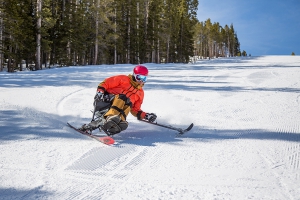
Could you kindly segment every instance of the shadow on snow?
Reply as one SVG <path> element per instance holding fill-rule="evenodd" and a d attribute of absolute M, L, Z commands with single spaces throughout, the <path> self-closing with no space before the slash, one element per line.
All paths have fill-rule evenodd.
<path fill-rule="evenodd" d="M 185 84 L 184 83 L 180 84 L 181 81 L 173 81 L 176 82 L 175 84 L 170 81 L 156 81 L 160 84 L 154 83 L 147 83 L 147 86 L 145 86 L 146 90 L 151 90 L 153 89 L 158 90 L 156 89 L 167 90 L 173 89 L 175 90 L 196 91 L 218 91 L 233 92 L 237 92 L 258 91 L 263 91 L 282 92 L 289 92 L 300 93 L 300 88 L 272 88 L 256 87 L 258 88 L 253 87 L 249 87 L 231 86 L 197 86 L 193 85 Z M 223 82 L 214 82 L 214 83 L 218 84 L 221 83 L 225 83 Z M 213 83 L 212 82 L 208 82 L 211 83 Z"/>
<path fill-rule="evenodd" d="M 106 65 L 84 66 L 75 66 L 58 68 L 35 71 L 26 71 L 14 73 L 0 73 L 0 87 L 10 88 L 23 87 L 63 86 L 76 86 L 91 87 L 91 85 L 95 87 L 107 77 L 119 74 L 127 74 L 132 73 L 132 68 L 136 65 L 126 64 L 124 65 Z M 176 89 L 189 89 L 224 90 L 228 91 L 235 90 L 241 90 L 244 88 L 232 87 L 232 88 L 216 87 L 187 86 L 190 84 L 204 83 L 224 83 L 222 80 L 214 82 L 204 81 L 208 78 L 223 78 L 220 76 L 213 77 L 199 76 L 193 76 L 194 72 L 191 71 L 190 78 L 197 78 L 197 81 L 192 80 L 176 81 L 173 82 L 185 83 L 185 87 L 180 84 L 176 85 L 169 85 L 170 81 L 162 81 L 164 77 L 157 76 L 155 71 L 170 71 L 170 76 L 176 78 L 176 77 L 182 79 L 182 75 L 177 76 L 172 74 L 177 70 L 179 72 L 183 70 L 194 70 L 199 71 L 203 70 L 242 69 L 255 69 L 291 67 L 296 67 L 300 68 L 299 66 L 288 66 L 274 65 L 266 66 L 262 65 L 258 66 L 249 65 L 235 66 L 217 65 L 220 64 L 224 64 L 241 63 L 245 64 L 247 60 L 253 60 L 261 57 L 242 57 L 238 58 L 224 58 L 208 60 L 201 60 L 194 64 L 180 64 L 176 63 L 158 64 L 146 64 L 150 71 L 149 82 L 146 84 L 147 88 L 154 88 L 159 84 L 166 84 L 169 86 L 163 85 L 160 87 L 167 89 L 171 88 Z M 281 89 L 283 90 L 286 88 L 274 88 L 276 91 Z M 298 92 L 300 90 L 293 89 Z"/>
<path fill-rule="evenodd" d="M 11 188 L 0 188 L 0 193 L 1 199 L 41 199 L 45 197 L 46 196 L 50 196 L 53 194 L 50 192 L 42 190 L 42 186 L 40 186 L 35 188 L 26 190 Z"/>
<path fill-rule="evenodd" d="M 217 140 L 222 140 L 243 139 L 265 140 L 278 140 L 294 142 L 300 142 L 300 131 L 299 133 L 282 131 L 282 132 L 273 131 L 262 129 L 235 129 L 237 130 L 231 129 L 226 130 L 212 129 L 202 128 L 198 127 L 198 129 L 191 132 L 187 135 L 182 136 L 188 138 L 193 138 L 202 139 L 206 141 Z"/>
<path fill-rule="evenodd" d="M 300 133 L 282 132 L 274 132 L 267 130 L 258 129 L 240 130 L 218 130 L 198 127 L 196 123 L 192 130 L 181 136 L 177 136 L 177 132 L 175 131 L 160 127 L 155 126 L 134 120 L 133 122 L 129 121 L 129 128 L 125 131 L 114 136 L 117 141 L 120 140 L 122 144 L 131 144 L 143 146 L 155 146 L 155 143 L 181 143 L 183 138 L 192 138 L 199 139 L 200 143 L 202 139 L 209 140 L 246 139 L 273 140 L 280 140 L 296 142 L 300 142 Z M 81 121 L 82 123 L 87 123 L 89 119 L 78 119 L 77 117 L 65 116 L 60 116 L 42 112 L 28 108 L 14 108 L 0 111 L 0 141 L 8 141 L 24 139 L 40 139 L 52 137 L 55 138 L 78 139 L 90 139 L 85 136 L 83 136 L 71 129 L 66 124 L 67 121 Z M 185 129 L 189 125 L 174 125 L 174 126 Z"/>

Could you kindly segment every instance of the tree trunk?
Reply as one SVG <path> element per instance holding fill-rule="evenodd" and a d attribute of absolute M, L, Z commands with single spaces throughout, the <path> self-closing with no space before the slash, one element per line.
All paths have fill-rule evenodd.
<path fill-rule="evenodd" d="M 157 63 L 160 64 L 160 41 L 158 38 L 157 45 Z"/>
<path fill-rule="evenodd" d="M 170 44 L 170 36 L 168 36 L 167 41 L 167 45 L 166 58 L 165 63 L 169 63 L 169 58 Z"/>
<path fill-rule="evenodd" d="M 0 72 L 3 71 L 3 62 L 4 64 L 3 59 L 2 46 L 1 44 L 0 49 Z M 2 17 L 0 19 L 0 41 L 2 45 L 2 42 L 3 38 L 2 35 L 3 25 L 3 21 Z M 2 15 L 2 13 L 0 9 L 0 15 L 1 17 Z"/>
<path fill-rule="evenodd" d="M 138 42 L 137 47 L 137 63 L 140 64 L 140 60 L 139 47 L 139 2 L 137 2 L 137 44 Z"/>
<path fill-rule="evenodd" d="M 183 18 L 181 22 L 180 33 L 181 31 L 180 36 L 180 48 L 179 61 L 182 62 L 183 62 Z"/>
<path fill-rule="evenodd" d="M 98 32 L 99 24 L 99 12 L 100 0 L 97 0 L 96 5 L 96 10 L 97 8 L 96 15 L 96 19 L 95 34 L 95 42 L 94 49 L 95 47 L 94 56 L 93 64 L 95 65 L 97 64 L 98 56 L 98 45 L 99 47 L 98 42 L 99 44 L 98 38 L 99 30 Z"/>
<path fill-rule="evenodd" d="M 7 69 L 8 72 L 13 72 L 14 71 L 13 68 L 11 60 L 11 58 L 8 58 Z"/>
<path fill-rule="evenodd" d="M 131 9 L 130 7 L 131 1 L 129 0 L 128 4 L 129 4 L 128 12 L 127 21 L 128 25 L 127 30 L 127 38 L 128 36 L 127 41 L 127 62 L 129 65 L 130 61 L 130 45 L 131 47 L 130 38 L 130 33 L 131 29 L 130 22 L 130 13 L 131 15 L 130 9 Z"/>
<path fill-rule="evenodd" d="M 7 67 L 7 71 L 9 72 L 13 72 L 14 70 L 13 69 L 11 56 L 8 57 Z M 10 56 L 12 53 L 12 47 L 10 44 L 9 48 Z M 9 37 L 10 41 L 12 38 L 11 34 Z"/>
<path fill-rule="evenodd" d="M 41 69 L 41 16 L 42 4 L 42 0 L 37 0 L 37 29 L 36 44 L 37 42 L 36 51 L 36 60 L 35 69 L 37 70 Z"/>
<path fill-rule="evenodd" d="M 114 44 L 115 42 L 114 47 L 114 64 L 117 64 L 117 46 L 116 39 L 115 37 L 114 41 L 115 39 Z M 115 10 L 115 26 L 114 31 L 116 35 L 117 33 L 117 16 L 116 7 Z"/>
<path fill-rule="evenodd" d="M 152 56 L 151 54 L 152 59 L 151 62 L 154 63 L 155 63 L 155 39 L 153 36 L 152 43 Z M 154 36 L 154 31 L 155 27 L 154 20 L 152 23 L 153 34 Z"/>
<path fill-rule="evenodd" d="M 148 27 L 149 11 L 149 1 L 147 0 L 145 2 L 145 8 L 144 23 L 144 38 L 143 38 L 145 42 L 145 45 L 149 46 L 147 45 L 149 45 L 148 42 Z M 145 53 L 144 51 L 143 61 L 147 60 L 148 63 L 149 61 L 149 56 L 147 52 L 147 49 Z"/>

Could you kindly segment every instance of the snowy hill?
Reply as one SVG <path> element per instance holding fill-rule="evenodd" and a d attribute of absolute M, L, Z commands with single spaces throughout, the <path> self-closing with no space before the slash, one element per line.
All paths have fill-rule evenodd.
<path fill-rule="evenodd" d="M 155 112 L 158 116 L 158 122 L 184 128 L 193 122 L 195 126 L 191 131 L 182 136 L 178 137 L 174 131 L 140 122 L 130 115 L 128 129 L 113 138 L 119 143 L 114 146 L 108 146 L 80 134 L 66 126 L 66 121 L 79 126 L 90 121 L 93 99 L 98 83 L 108 76 L 131 73 L 133 65 L 108 65 L 60 68 L 33 72 L 0 73 L 0 199 L 142 199 L 300 199 L 300 56 L 266 56 L 264 57 L 232 58 L 222 58 L 211 60 L 201 60 L 194 64 L 146 64 L 150 71 L 150 76 L 145 87 L 145 99 L 141 109 L 147 112 Z"/>

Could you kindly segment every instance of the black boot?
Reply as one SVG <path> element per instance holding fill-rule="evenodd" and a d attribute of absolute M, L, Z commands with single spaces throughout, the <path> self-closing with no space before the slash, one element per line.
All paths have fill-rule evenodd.
<path fill-rule="evenodd" d="M 121 132 L 121 128 L 118 125 L 118 124 L 121 120 L 119 116 L 117 115 L 113 115 L 115 116 L 109 116 L 106 118 L 106 122 L 104 123 L 103 128 L 106 130 L 112 135 L 116 134 Z"/>

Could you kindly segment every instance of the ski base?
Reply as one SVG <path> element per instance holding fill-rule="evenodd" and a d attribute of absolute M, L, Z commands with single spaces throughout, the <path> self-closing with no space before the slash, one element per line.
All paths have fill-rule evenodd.
<path fill-rule="evenodd" d="M 115 140 L 112 137 L 108 136 L 99 136 L 91 134 L 85 132 L 80 130 L 69 123 L 67 123 L 68 126 L 78 132 L 82 134 L 92 138 L 102 143 L 107 145 L 111 145 L 115 144 Z"/>

